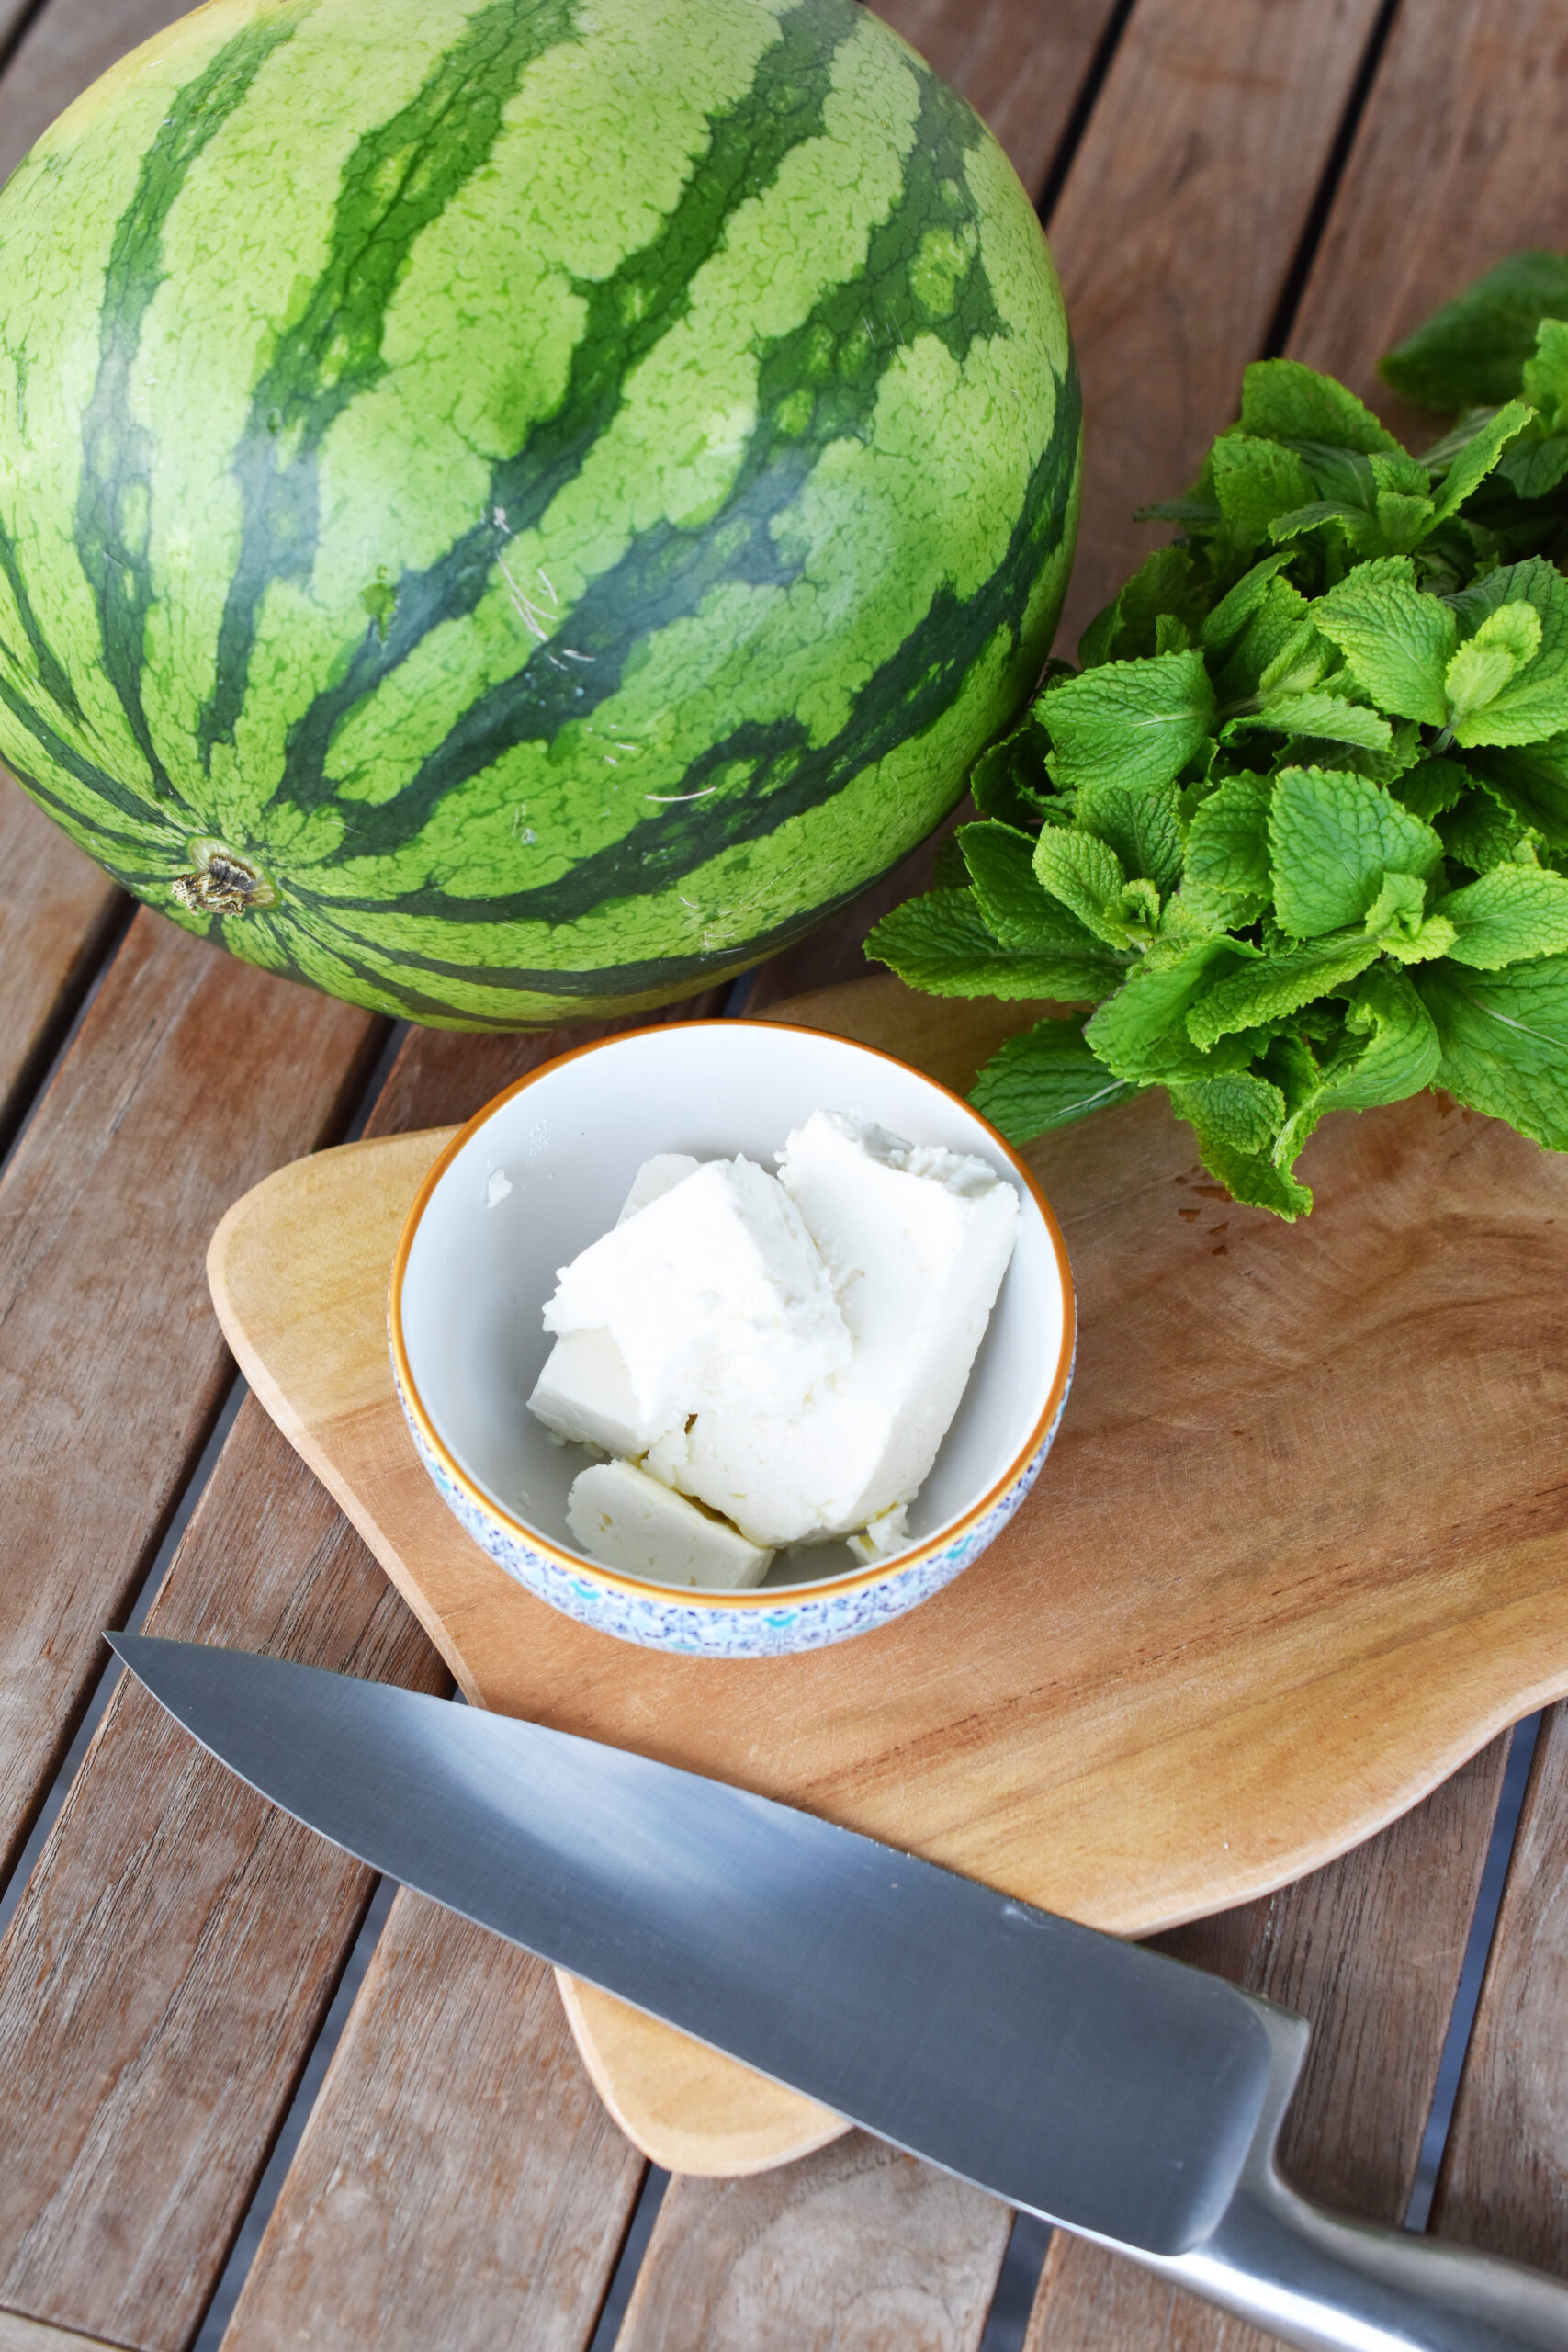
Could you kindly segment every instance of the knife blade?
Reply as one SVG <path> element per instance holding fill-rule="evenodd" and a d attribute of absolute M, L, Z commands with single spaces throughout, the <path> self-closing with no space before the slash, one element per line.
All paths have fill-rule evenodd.
<path fill-rule="evenodd" d="M 1568 2346 L 1568 2287 L 1492 2256 L 1320 2212 L 1288 2188 L 1274 2159 L 1280 2126 L 1306 2052 L 1305 2021 L 1222 1980 L 1053 1915 L 795 1808 L 598 1742 L 399 1689 L 252 1653 L 114 1633 L 110 1644 L 153 1696 L 213 1755 L 283 1809 L 375 1868 L 949 2171 L 1132 2258 L 1310 2352 L 1517 2352 Z"/>

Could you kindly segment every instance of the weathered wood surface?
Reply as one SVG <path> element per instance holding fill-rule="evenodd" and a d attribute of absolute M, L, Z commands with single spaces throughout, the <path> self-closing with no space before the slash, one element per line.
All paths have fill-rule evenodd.
<path fill-rule="evenodd" d="M 0 1179 L 0 1476 L 6 1497 L 0 1550 L 0 1871 L 30 1821 L 103 1656 L 98 1630 L 119 1616 L 145 1571 L 231 1375 L 202 1289 L 201 1251 L 218 1215 L 244 1184 L 339 1132 L 377 1025 L 370 1016 L 243 966 L 143 912 L 134 922 L 47 1096 Z"/>
<path fill-rule="evenodd" d="M 1561 144 L 1560 115 L 1562 62 L 1554 23 L 1539 5 L 1506 19 L 1477 6 L 1438 7 L 1424 0 L 1404 0 L 1385 66 L 1373 95 L 1347 186 L 1352 186 L 1370 156 L 1382 156 L 1389 203 L 1370 231 L 1349 238 L 1329 270 L 1325 257 L 1335 254 L 1332 243 L 1325 248 L 1325 266 L 1310 284 L 1296 348 L 1317 363 L 1342 368 L 1355 379 L 1358 363 L 1335 355 L 1328 337 L 1345 327 L 1337 305 L 1347 274 L 1363 273 L 1381 254 L 1396 257 L 1419 247 L 1427 279 L 1410 275 L 1407 311 L 1373 340 L 1358 323 L 1364 362 L 1434 300 L 1443 298 L 1470 269 L 1483 266 L 1512 244 L 1530 241 L 1562 243 L 1561 221 L 1553 203 L 1555 181 L 1542 164 Z M 163 2220 L 163 2209 L 138 2200 L 128 2176 L 110 2184 L 110 2203 L 121 2237 L 92 2239 L 81 2258 L 114 2272 L 152 2259 L 148 2249 Z M 56 56 L 101 39 L 106 22 L 123 27 L 129 20 L 79 0 L 52 0 L 28 40 L 37 42 L 47 28 Z M 1243 188 L 1239 211 L 1224 220 L 1201 245 L 1213 286 L 1247 263 L 1247 243 L 1251 228 L 1249 204 L 1258 192 Z M 0 154 L 8 166 L 53 108 L 47 102 L 23 132 L 17 72 L 26 51 L 0 84 Z M 84 2339 L 0 2313 L 0 2352 L 79 2352 Z M 94 1929 L 85 1875 L 77 1881 L 85 1906 L 68 1925 L 72 1946 L 68 1962 L 52 1980 L 68 2007 L 81 1979 L 71 1973 L 89 1967 Z M 456 2225 L 472 2199 L 472 2181 L 448 2170 L 435 2193 L 424 2183 L 426 2230 L 434 2234 Z M 1416 86 L 1396 122 L 1388 74 L 1402 55 L 1418 69 L 1427 58 L 1443 68 L 1426 87 Z M 1167 2338 L 1134 2312 L 1125 2332 L 1108 2324 L 1095 2338 L 1096 2352 L 1133 2352 Z M 1153 404 L 1180 398 L 1180 371 L 1191 355 L 1161 353 L 1148 397 Z M 397 1124 L 459 1117 L 475 1103 L 453 1100 L 421 1112 L 414 1106 Z M 272 2124 L 265 2110 L 232 2119 L 237 2141 L 249 2126 L 255 2153 Z M 291 1479 L 296 1498 L 310 1495 L 310 1484 L 302 1469 L 279 1470 L 277 1492 Z M 977 22 L 982 34 L 991 17 L 964 19 L 953 9 L 943 20 L 962 27 L 955 39 L 974 38 L 970 27 Z M 39 49 L 30 69 L 34 92 L 43 89 L 48 49 Z M 209 1062 L 196 1069 L 197 1076 L 214 1088 L 220 1082 L 221 1067 Z M 444 2312 L 427 2309 L 426 2341 L 438 2340 Z M 1225 300 L 1224 283 L 1196 315 L 1210 319 Z M 131 1894 L 112 1883 L 96 1890 L 93 1899 L 101 1903 Z M 1447 2226 L 1459 2229 L 1458 2187 L 1450 2188 Z M 1429 133 L 1431 162 L 1420 167 L 1408 161 Z M 437 1058 L 474 1041 L 432 1040 Z M 1418 167 L 1430 175 L 1418 205 L 1410 199 Z M 1558 1933 L 1555 1911 L 1537 1926 L 1542 1939 Z M 94 71 L 127 40 L 123 31 L 87 71 Z M 1157 532 L 1128 539 L 1129 553 L 1156 542 Z M 1141 0 L 1133 20 L 1155 21 L 1147 0 Z M 1197 425 L 1198 443 L 1222 419 L 1218 415 Z M 75 2259 L 79 2251 L 68 2238 L 61 2241 L 62 2258 Z M 1124 244 L 1111 241 L 1109 264 L 1113 271 Z M 177 2135 L 180 2119 L 171 2104 L 164 2120 Z M 1168 474 L 1152 485 L 1156 495 L 1173 486 Z M 1496 241 L 1489 245 L 1477 223 L 1483 217 Z M 811 975 L 798 975 L 787 983 L 791 989 L 808 985 Z M 1280 158 L 1270 152 L 1263 159 L 1270 177 Z M 1544 2118 L 1550 2100 L 1542 2097 L 1532 2110 Z M 1506 2064 L 1505 2043 L 1498 2041 L 1496 2065 Z M 209 1558 L 204 1573 L 216 1578 L 220 1567 Z M 1126 384 L 1115 387 L 1119 402 L 1130 395 Z M 800 2260 L 809 2260 L 809 2241 L 802 2240 Z M 1537 1942 L 1532 1966 L 1540 1968 L 1542 1945 Z M 117 2340 L 141 2341 L 129 2327 Z M 249 1408 L 236 1430 L 250 1430 Z M 1478 186 L 1488 191 L 1484 205 L 1475 201 Z M 285 2061 L 297 2065 L 300 2041 Z M 1115 190 L 1107 182 L 1106 203 L 1114 205 Z M 910 2253 L 910 2274 L 919 2267 L 919 2253 Z M 6 2175 L 9 2148 L 0 2162 L 0 2176 Z M 8 125 L 14 151 L 2 147 Z M 840 976 L 831 967 L 820 971 L 825 979 Z M 1468 2129 L 1481 2111 L 1466 2110 Z M 74 2094 L 72 2078 L 67 2080 L 67 2106 Z M 1213 167 L 1199 160 L 1197 176 Z M 1506 88 L 1505 97 L 1495 102 L 1494 88 Z M 58 30 L 73 23 L 77 30 L 69 36 Z M 1552 2052 L 1561 2041 L 1553 2021 Z M 1159 127 L 1151 123 L 1146 137 L 1152 141 Z M 156 17 L 151 13 L 143 28 L 152 29 Z M 477 1100 L 495 1089 L 484 1084 Z M 1486 2044 L 1478 2033 L 1478 2058 Z M 1151 429 L 1158 429 L 1158 415 L 1151 415 Z M 1499 1947 L 1506 1952 L 1515 1931 Z M 73 90 L 61 88 L 62 102 Z M 1466 2098 L 1482 2098 L 1479 2088 Z"/>
<path fill-rule="evenodd" d="M 1344 378 L 1419 449 L 1437 435 L 1440 423 L 1398 402 L 1375 376 L 1376 360 L 1429 312 L 1511 251 L 1535 244 L 1562 250 L 1568 243 L 1560 159 L 1568 141 L 1568 45 L 1556 0 L 1522 0 L 1504 10 L 1479 0 L 1402 0 L 1339 191 L 1307 279 L 1291 349 L 1309 363 Z"/>
<path fill-rule="evenodd" d="M 195 2332 L 367 1901 L 368 1875 L 253 1801 L 133 1689 L 117 1693 L 0 1950 L 0 2304 L 162 2352 Z M 244 1403 L 148 1623 L 150 1630 L 302 1655 L 340 1668 L 446 1688 L 441 1666 L 375 1563 L 253 1398 Z M 567 1041 L 561 1035 L 493 1039 L 415 1032 L 406 1041 L 376 1108 L 380 1117 L 462 1115 Z M 161 1246 L 183 1283 L 200 1269 L 201 1241 L 224 1194 L 220 1189 L 195 1228 Z M 240 986 L 247 971 L 157 924 L 152 935 Z M 253 1020 L 297 1098 L 302 1091 L 287 1029 Z M 246 1074 L 248 1066 L 200 1039 L 187 1062 Z M 350 1017 L 323 999 L 265 981 L 318 1018 Z M 208 1308 L 182 1317 L 220 1356 Z M 173 1019 L 178 993 L 164 986 L 152 1000 Z M 118 961 L 93 1018 L 121 977 Z"/>
<path fill-rule="evenodd" d="M 1377 10 L 1377 0 L 1138 0 L 1050 224 L 1082 375 L 1086 413 L 1086 470 L 1078 548 L 1058 644 L 1069 656 L 1085 624 L 1167 533 L 1132 521 L 1134 507 L 1181 493 L 1212 437 L 1235 412 L 1242 365 L 1259 355 L 1296 254 Z"/>
<path fill-rule="evenodd" d="M 1506 1739 L 1498 1740 L 1417 1808 L 1361 1848 L 1262 1902 L 1176 1930 L 1159 1940 L 1168 1953 L 1227 1976 L 1307 2016 L 1315 2034 L 1284 2141 L 1285 2169 L 1303 2189 L 1325 2204 L 1396 2225 L 1409 2199 L 1506 1758 Z M 1265 2352 L 1276 2340 L 1220 2314 L 1119 2257 L 1061 2234 L 1053 2240 L 1029 2330 L 1027 2352 L 1137 2352 L 1158 2346 L 1184 2352 Z"/>
<path fill-rule="evenodd" d="M 1568 2016 L 1568 1710 L 1558 1706 L 1544 1719 L 1540 1736 L 1434 2206 L 1432 2226 L 1445 2234 L 1547 2269 L 1568 2273 L 1568 2066 L 1564 2061 L 1564 2018 Z"/>
<path fill-rule="evenodd" d="M 0 1002 L 6 1012 L 0 1026 L 0 1154 L 6 1148 L 128 905 L 122 894 L 0 771 Z"/>
<path fill-rule="evenodd" d="M 617 2343 L 617 2352 L 976 2352 L 993 2294 L 1013 2217 L 998 2200 L 857 2132 L 794 2165 L 741 2180 L 676 2179 L 666 2192 Z"/>
<path fill-rule="evenodd" d="M 120 1682 L 0 1948 L 0 2305 L 154 2352 L 178 2352 L 198 2324 L 368 1897 L 372 1874 L 268 1805 L 205 1755 L 129 1678 Z M 254 1401 L 246 1404 L 147 1622 L 151 1632 L 278 1652 L 362 1675 L 444 1690 L 446 1674 L 401 1602 L 325 1495 L 303 1476 Z"/>
<path fill-rule="evenodd" d="M 1219 1197 L 1162 1102 L 1149 1100 L 1039 1144 L 1030 1155 L 1068 1236 L 1083 1316 L 1077 1383 L 1055 1455 L 1020 1515 L 965 1577 L 894 1627 L 798 1658 L 723 1663 L 628 1649 L 550 1611 L 502 1575 L 446 1512 L 407 1440 L 386 1359 L 384 1292 L 398 1229 L 442 1134 L 348 1147 L 274 1176 L 226 1217 L 211 1252 L 215 1299 L 246 1375 L 358 1524 L 473 1696 L 804 1804 L 1070 1915 L 1134 1933 L 1246 1896 L 1341 1851 L 1410 1804 L 1523 1709 L 1568 1687 L 1568 1494 L 1533 1432 L 1568 1381 L 1551 1367 L 1568 1237 L 1568 1170 L 1501 1127 L 1428 1100 L 1325 1125 L 1308 1155 L 1319 1206 L 1296 1230 Z M 769 2151 L 732 2145 L 730 2106 L 705 2154 L 688 2051 L 679 2086 L 660 2080 L 660 2031 L 638 2024 L 617 2061 L 599 2043 L 623 2115 L 651 2154 L 692 2171 L 743 2169 Z M 874 979 L 777 1010 L 900 1050 L 951 1080 L 952 1010 Z"/>
<path fill-rule="evenodd" d="M 0 2310 L 0 2352 L 119 2352 L 119 2347 L 112 2346 L 73 2331 L 66 2331 Z"/>
<path fill-rule="evenodd" d="M 577 2352 L 592 2335 L 645 2168 L 600 2106 L 567 2029 L 549 1969 L 405 1889 L 399 1893 L 225 2338 L 225 2352 L 270 2352 L 292 2343 L 321 2352 Z"/>
<path fill-rule="evenodd" d="M 970 100 L 996 134 L 1032 196 L 1040 197 L 1099 48 L 1116 15 L 1117 0 L 1058 0 L 1044 9 L 1028 0 L 979 0 L 962 9 L 948 0 L 877 0 L 875 10 Z"/>

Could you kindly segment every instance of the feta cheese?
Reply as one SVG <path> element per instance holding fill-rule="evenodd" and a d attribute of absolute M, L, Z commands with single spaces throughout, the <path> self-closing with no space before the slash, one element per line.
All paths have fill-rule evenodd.
<path fill-rule="evenodd" d="M 567 1512 L 569 1527 L 590 1558 L 628 1575 L 662 1584 L 713 1589 L 742 1589 L 761 1585 L 773 1556 L 770 1549 L 754 1545 L 730 1527 L 623 1460 L 583 1470 L 570 1490 Z"/>
<path fill-rule="evenodd" d="M 656 1154 L 641 1164 L 617 1218 L 617 1226 L 622 1225 L 686 1178 L 695 1173 L 700 1164 L 694 1156 L 679 1153 Z"/>
<path fill-rule="evenodd" d="M 852 1340 L 825 1266 L 788 1192 L 752 1161 L 739 1159 L 708 1162 L 641 1207 L 559 1271 L 558 1290 L 543 1313 L 546 1329 L 562 1337 L 590 1330 L 606 1331 L 620 1352 L 641 1427 L 669 1430 L 707 1407 L 773 1415 L 792 1413 L 848 1366 Z"/>
<path fill-rule="evenodd" d="M 624 1359 L 610 1331 L 601 1329 L 574 1331 L 558 1340 L 530 1397 L 529 1408 L 561 1442 L 581 1441 L 610 1453 L 636 1460 L 660 1432 L 663 1422 L 639 1414 Z M 619 1227 L 697 1170 L 700 1163 L 689 1154 L 667 1153 L 653 1156 L 640 1166 L 616 1220 Z"/>
<path fill-rule="evenodd" d="M 850 1550 L 866 1566 L 874 1565 L 878 1560 L 891 1556 L 908 1545 L 911 1540 L 908 1523 L 908 1504 L 900 1503 L 890 1508 L 870 1521 L 863 1531 L 850 1535 L 847 1539 Z"/>
<path fill-rule="evenodd" d="M 862 1531 L 918 1494 L 958 1406 L 1017 1238 L 1018 1195 L 984 1160 L 935 1147 L 913 1147 L 870 1123 L 819 1111 L 789 1137 L 781 1158 L 781 1179 L 827 1266 L 852 1341 L 850 1363 L 829 1383 L 804 1395 L 795 1411 L 759 1409 L 730 1391 L 697 1408 L 689 1425 L 673 1424 L 645 1456 L 649 1472 L 722 1512 L 759 1544 L 811 1544 Z"/>
<path fill-rule="evenodd" d="M 628 1459 L 639 1458 L 662 1432 L 661 1423 L 640 1415 L 622 1354 L 609 1330 L 595 1329 L 573 1332 L 557 1340 L 528 1401 L 529 1408 L 559 1441 L 581 1442 Z"/>

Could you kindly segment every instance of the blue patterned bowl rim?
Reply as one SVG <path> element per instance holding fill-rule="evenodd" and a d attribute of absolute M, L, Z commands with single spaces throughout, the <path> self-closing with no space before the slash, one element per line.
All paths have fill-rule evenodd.
<path fill-rule="evenodd" d="M 653 1034 L 710 1030 L 731 1034 L 737 1023 L 722 1020 L 660 1023 L 657 1029 L 617 1033 L 569 1050 L 527 1072 L 476 1113 L 450 1139 L 430 1168 L 406 1216 L 393 1260 L 389 1301 L 389 1331 L 394 1368 L 405 1411 L 447 1479 L 479 1510 L 574 1579 L 587 1578 L 628 1600 L 645 1601 L 666 1589 L 583 1559 L 511 1514 L 464 1470 L 444 1441 L 423 1400 L 409 1361 L 402 1321 L 401 1293 L 409 1258 L 422 1217 L 446 1171 L 468 1143 L 505 1103 L 568 1064 Z M 838 1577 L 790 1586 L 680 1595 L 682 1607 L 765 1614 L 794 1600 L 825 1600 L 863 1590 L 913 1571 L 951 1547 L 994 1507 L 1047 1448 L 1066 1396 L 1077 1350 L 1076 1297 L 1066 1246 L 1052 1206 L 1026 1164 L 994 1127 L 952 1090 L 917 1070 L 923 1082 L 980 1125 L 1039 1211 L 1054 1252 L 1064 1310 L 1058 1359 L 1043 1412 L 998 1479 L 965 1510 L 917 1546 Z M 898 1057 L 831 1031 L 820 1033 L 871 1057 L 912 1069 Z M 797 1035 L 802 1024 L 748 1021 L 746 1028 L 780 1030 Z"/>

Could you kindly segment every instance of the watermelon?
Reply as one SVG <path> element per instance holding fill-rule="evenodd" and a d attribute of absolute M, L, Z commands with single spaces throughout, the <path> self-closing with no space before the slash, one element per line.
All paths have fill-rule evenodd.
<path fill-rule="evenodd" d="M 895 35 L 848 0 L 216 0 L 126 59 L 56 122 L 0 194 L 0 752 L 41 805 L 131 892 L 256 964 L 367 1006 L 441 1026 L 512 1029 L 661 1002 L 740 969 L 797 936 L 909 851 L 956 801 L 972 758 L 1010 719 L 1042 668 L 1071 559 L 1080 413 L 1059 288 L 1032 205 L 979 119 Z"/>

